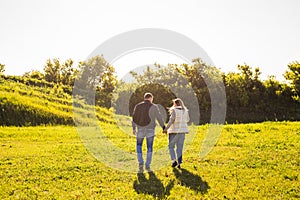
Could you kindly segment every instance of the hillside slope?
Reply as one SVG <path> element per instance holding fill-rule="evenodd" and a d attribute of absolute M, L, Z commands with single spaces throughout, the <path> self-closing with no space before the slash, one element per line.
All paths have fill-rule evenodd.
<path fill-rule="evenodd" d="M 71 89 L 66 87 L 53 84 L 36 80 L 11 77 L 2 77 L 0 80 L 0 126 L 26 126 L 48 124 L 74 125 L 73 106 L 72 97 L 70 93 Z M 110 111 L 104 108 L 97 107 L 95 108 L 97 117 L 100 121 L 112 122 Z M 83 109 L 82 113 L 84 113 Z"/>

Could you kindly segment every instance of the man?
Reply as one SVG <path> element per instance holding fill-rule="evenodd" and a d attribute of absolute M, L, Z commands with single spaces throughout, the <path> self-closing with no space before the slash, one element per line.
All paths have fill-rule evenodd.
<path fill-rule="evenodd" d="M 154 136 L 156 121 L 157 120 L 162 128 L 165 128 L 163 120 L 161 114 L 157 105 L 153 104 L 153 95 L 150 93 L 144 93 L 144 101 L 137 104 L 134 108 L 132 118 L 132 122 L 133 134 L 136 135 L 136 143 L 137 155 L 139 166 L 139 172 L 143 173 L 144 167 L 144 161 L 142 153 L 142 147 L 144 138 L 146 137 L 147 149 L 147 154 L 145 166 L 147 171 L 151 171 L 150 166 L 152 160 L 152 156 Z M 137 127 L 137 132 L 135 131 Z"/>

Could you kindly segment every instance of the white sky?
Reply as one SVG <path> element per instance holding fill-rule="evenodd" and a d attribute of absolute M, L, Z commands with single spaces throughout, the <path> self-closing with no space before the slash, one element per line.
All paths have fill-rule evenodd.
<path fill-rule="evenodd" d="M 70 58 L 76 61 L 84 60 L 95 48 L 108 39 L 123 32 L 141 28 L 159 28 L 172 30 L 182 34 L 193 40 L 204 49 L 216 66 L 224 72 L 237 71 L 237 65 L 246 63 L 253 68 L 259 67 L 262 73 L 261 79 L 265 79 L 269 75 L 275 75 L 278 80 L 283 80 L 282 74 L 286 71 L 288 62 L 300 61 L 300 1 L 296 0 L 189 0 L 182 1 L 168 0 L 154 0 L 150 1 L 142 0 L 108 0 L 104 1 L 96 0 L 75 1 L 69 0 L 0 0 L 0 63 L 5 64 L 6 74 L 15 75 L 20 75 L 33 69 L 42 71 L 47 59 L 59 58 L 63 61 Z M 135 60 L 127 58 L 112 63 L 118 70 L 130 71 L 126 66 L 150 64 L 157 62 L 164 64 L 178 62 L 175 58 L 161 54 L 153 54 L 149 56 L 132 56 Z"/>

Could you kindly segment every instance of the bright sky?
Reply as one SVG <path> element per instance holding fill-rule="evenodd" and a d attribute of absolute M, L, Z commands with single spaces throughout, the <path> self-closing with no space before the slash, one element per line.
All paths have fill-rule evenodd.
<path fill-rule="evenodd" d="M 5 64 L 6 74 L 13 75 L 20 75 L 31 70 L 42 70 L 47 59 L 59 58 L 63 61 L 70 58 L 76 61 L 85 60 L 92 51 L 103 42 L 120 33 L 140 28 L 159 28 L 172 30 L 182 34 L 193 40 L 204 49 L 216 66 L 224 72 L 237 71 L 237 65 L 246 63 L 253 68 L 259 67 L 262 73 L 262 80 L 269 75 L 275 75 L 278 80 L 283 80 L 282 75 L 287 68 L 287 64 L 296 60 L 300 61 L 300 1 L 296 0 L 205 0 L 187 0 L 183 1 L 167 0 L 160 1 L 156 0 L 149 1 L 133 0 L 118 1 L 114 0 L 87 0 L 83 1 L 65 0 L 0 0 L 0 63 Z M 178 62 L 175 57 L 155 53 L 150 56 L 131 56 L 135 59 L 134 63 L 129 57 L 112 64 L 119 70 L 130 71 L 129 66 L 151 64 L 155 62 L 163 64 Z"/>

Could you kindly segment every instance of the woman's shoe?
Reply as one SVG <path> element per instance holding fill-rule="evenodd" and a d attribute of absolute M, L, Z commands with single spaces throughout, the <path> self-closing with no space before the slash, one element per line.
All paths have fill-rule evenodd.
<path fill-rule="evenodd" d="M 172 166 L 173 168 L 177 166 L 178 165 L 177 161 L 174 161 L 172 164 Z"/>

